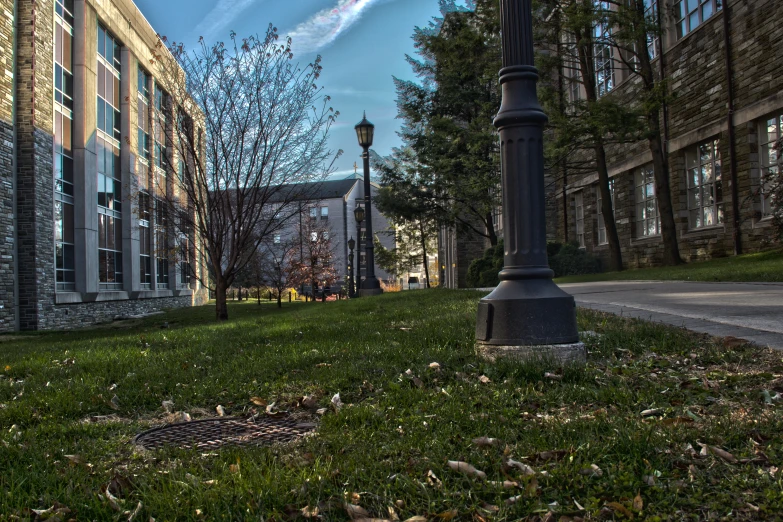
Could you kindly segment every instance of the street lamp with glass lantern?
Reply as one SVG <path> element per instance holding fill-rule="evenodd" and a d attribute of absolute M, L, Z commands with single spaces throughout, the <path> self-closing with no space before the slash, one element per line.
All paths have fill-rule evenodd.
<path fill-rule="evenodd" d="M 366 255 L 366 276 L 364 281 L 361 286 L 360 295 L 365 296 L 377 295 L 382 293 L 380 282 L 375 275 L 373 234 L 372 219 L 371 192 L 369 150 L 373 142 L 374 132 L 374 125 L 366 119 L 366 112 L 362 121 L 358 123 L 355 127 L 359 144 L 363 148 L 364 183 L 365 201 L 364 210 L 367 219 L 365 247 Z"/>
<path fill-rule="evenodd" d="M 355 296 L 354 291 L 354 280 L 355 282 L 354 273 L 354 250 L 356 246 L 356 241 L 351 237 L 348 242 L 350 252 L 349 256 L 348 279 L 348 295 L 351 299 Z"/>
<path fill-rule="evenodd" d="M 579 342 L 574 298 L 562 290 L 552 281 L 553 273 L 549 267 L 547 255 L 543 133 L 547 118 L 538 101 L 536 87 L 539 76 L 534 64 L 532 0 L 501 0 L 502 68 L 499 73 L 502 92 L 501 106 L 494 123 L 500 133 L 505 258 L 498 287 L 479 303 L 476 337 L 479 351 L 487 358 L 507 357 L 522 360 L 554 360 L 564 363 L 584 363 L 586 357 L 585 346 Z"/>

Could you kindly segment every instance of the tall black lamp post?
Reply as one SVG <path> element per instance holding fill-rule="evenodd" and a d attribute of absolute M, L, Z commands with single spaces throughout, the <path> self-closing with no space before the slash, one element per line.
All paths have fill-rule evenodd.
<path fill-rule="evenodd" d="M 369 149 L 373 142 L 374 132 L 374 125 L 366 119 L 366 112 L 362 121 L 355 126 L 356 131 L 359 143 L 363 150 L 364 183 L 365 201 L 364 212 L 365 210 L 367 220 L 365 245 L 366 257 L 366 274 L 365 279 L 361 285 L 360 296 L 366 296 L 377 295 L 382 293 L 380 282 L 375 275 L 371 198 L 370 168 Z"/>
<path fill-rule="evenodd" d="M 361 262 L 362 234 L 362 224 L 365 218 L 365 213 L 363 207 L 357 206 L 354 212 L 355 219 L 357 226 L 357 262 L 356 260 L 357 269 L 355 283 L 355 296 L 359 298 L 360 287 L 362 279 L 361 274 L 362 263 Z"/>
<path fill-rule="evenodd" d="M 348 280 L 348 295 L 350 298 L 354 298 L 354 271 L 355 267 L 354 262 L 354 250 L 356 246 L 356 241 L 351 237 L 348 242 L 349 249 L 350 251 L 349 255 Z"/>
<path fill-rule="evenodd" d="M 479 304 L 476 335 L 479 351 L 491 359 L 504 356 L 524 360 L 537 359 L 554 360 L 564 363 L 582 363 L 586 356 L 584 345 L 579 342 L 574 298 L 563 291 L 552 281 L 553 273 L 547 264 L 543 132 L 547 118 L 537 100 L 536 86 L 539 76 L 534 64 L 531 0 L 501 0 L 502 68 L 500 72 L 502 99 L 500 110 L 494 122 L 500 133 L 501 151 L 505 256 L 499 286 Z"/>

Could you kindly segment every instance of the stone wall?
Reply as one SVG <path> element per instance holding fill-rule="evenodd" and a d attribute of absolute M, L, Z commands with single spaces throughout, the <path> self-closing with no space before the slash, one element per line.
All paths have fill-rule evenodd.
<path fill-rule="evenodd" d="M 182 308 L 207 304 L 208 296 L 204 290 L 192 296 L 188 295 L 178 297 L 113 301 L 97 303 L 88 303 L 68 305 L 57 305 L 47 315 L 42 330 L 71 329 L 95 325 L 112 321 L 116 319 L 172 309 Z"/>
<path fill-rule="evenodd" d="M 14 221 L 14 187 L 13 183 L 14 173 L 14 134 L 13 130 L 14 76 L 14 4 L 13 0 L 0 0 L 0 333 L 11 331 L 15 328 L 14 289 L 15 274 L 14 269 L 14 246 L 15 242 Z"/>
<path fill-rule="evenodd" d="M 14 233 L 13 182 L 13 127 L 7 122 L 0 120 L 0 333 L 13 331 L 15 327 L 14 288 L 15 275 L 14 268 L 14 248 L 15 240 Z"/>
<path fill-rule="evenodd" d="M 678 41 L 674 41 L 672 19 L 666 15 L 665 22 L 672 29 L 663 37 L 666 44 L 664 62 L 670 96 L 667 121 L 661 120 L 662 128 L 668 132 L 668 158 L 672 199 L 681 255 L 686 262 L 730 255 L 734 253 L 731 174 L 728 123 L 728 76 L 725 59 L 724 12 L 720 12 Z M 731 3 L 729 15 L 732 57 L 732 82 L 735 100 L 734 121 L 739 218 L 743 251 L 751 252 L 770 247 L 769 221 L 760 221 L 758 127 L 760 118 L 783 110 L 783 93 L 779 87 L 783 70 L 783 26 L 777 22 L 783 15 L 783 3 L 760 0 L 738 0 Z M 614 144 L 607 147 L 609 173 L 616 183 L 615 206 L 617 227 L 626 267 L 656 266 L 662 262 L 662 242 L 660 237 L 636 237 L 633 170 L 651 162 L 652 158 L 647 141 L 626 144 Z M 711 139 L 719 139 L 722 165 L 724 221 L 719 226 L 691 230 L 688 220 L 687 182 L 685 164 L 686 152 Z M 567 201 L 569 237 L 573 239 L 575 227 L 574 194 L 582 190 L 585 207 L 586 250 L 608 260 L 608 245 L 598 245 L 598 212 L 596 195 L 597 173 L 569 176 Z M 633 107 L 641 88 L 638 78 L 618 71 L 618 85 L 610 95 L 625 105 Z M 561 217 L 550 221 L 560 239 L 564 236 Z M 559 184 L 555 198 L 562 215 L 562 184 Z M 581 151 L 575 159 L 588 161 L 593 157 L 591 151 Z M 659 59 L 653 62 L 654 70 L 659 71 Z"/>

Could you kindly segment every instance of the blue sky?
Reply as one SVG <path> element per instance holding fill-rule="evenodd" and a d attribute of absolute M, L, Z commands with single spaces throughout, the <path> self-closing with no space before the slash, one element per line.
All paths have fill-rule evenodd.
<path fill-rule="evenodd" d="M 331 133 L 331 146 L 334 150 L 343 149 L 345 154 L 336 162 L 337 173 L 352 173 L 354 161 L 361 165 L 359 148 L 353 126 L 361 120 L 363 110 L 376 126 L 376 135 L 373 150 L 384 156 L 400 143 L 396 133 L 401 123 L 396 118 L 395 92 L 392 77 L 412 78 L 411 70 L 404 57 L 414 53 L 411 37 L 415 26 L 425 26 L 438 12 L 438 0 L 135 0 L 137 5 L 158 33 L 192 48 L 202 35 L 209 41 L 227 40 L 232 29 L 240 36 L 264 33 L 269 23 L 273 23 L 282 35 L 291 34 L 294 38 L 295 60 L 307 64 L 318 54 L 323 55 L 321 84 L 332 98 L 332 106 L 341 113 Z"/>

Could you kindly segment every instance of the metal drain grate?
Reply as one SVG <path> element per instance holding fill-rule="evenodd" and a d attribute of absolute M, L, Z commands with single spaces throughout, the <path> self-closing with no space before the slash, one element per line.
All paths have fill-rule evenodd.
<path fill-rule="evenodd" d="M 157 449 L 165 447 L 192 448 L 203 450 L 214 449 L 228 445 L 249 445 L 262 446 L 293 441 L 311 432 L 316 428 L 315 424 L 301 422 L 288 418 L 278 418 L 266 417 L 259 419 L 247 419 L 227 417 L 222 417 L 168 425 L 147 431 L 136 436 L 133 442 L 147 449 Z"/>

